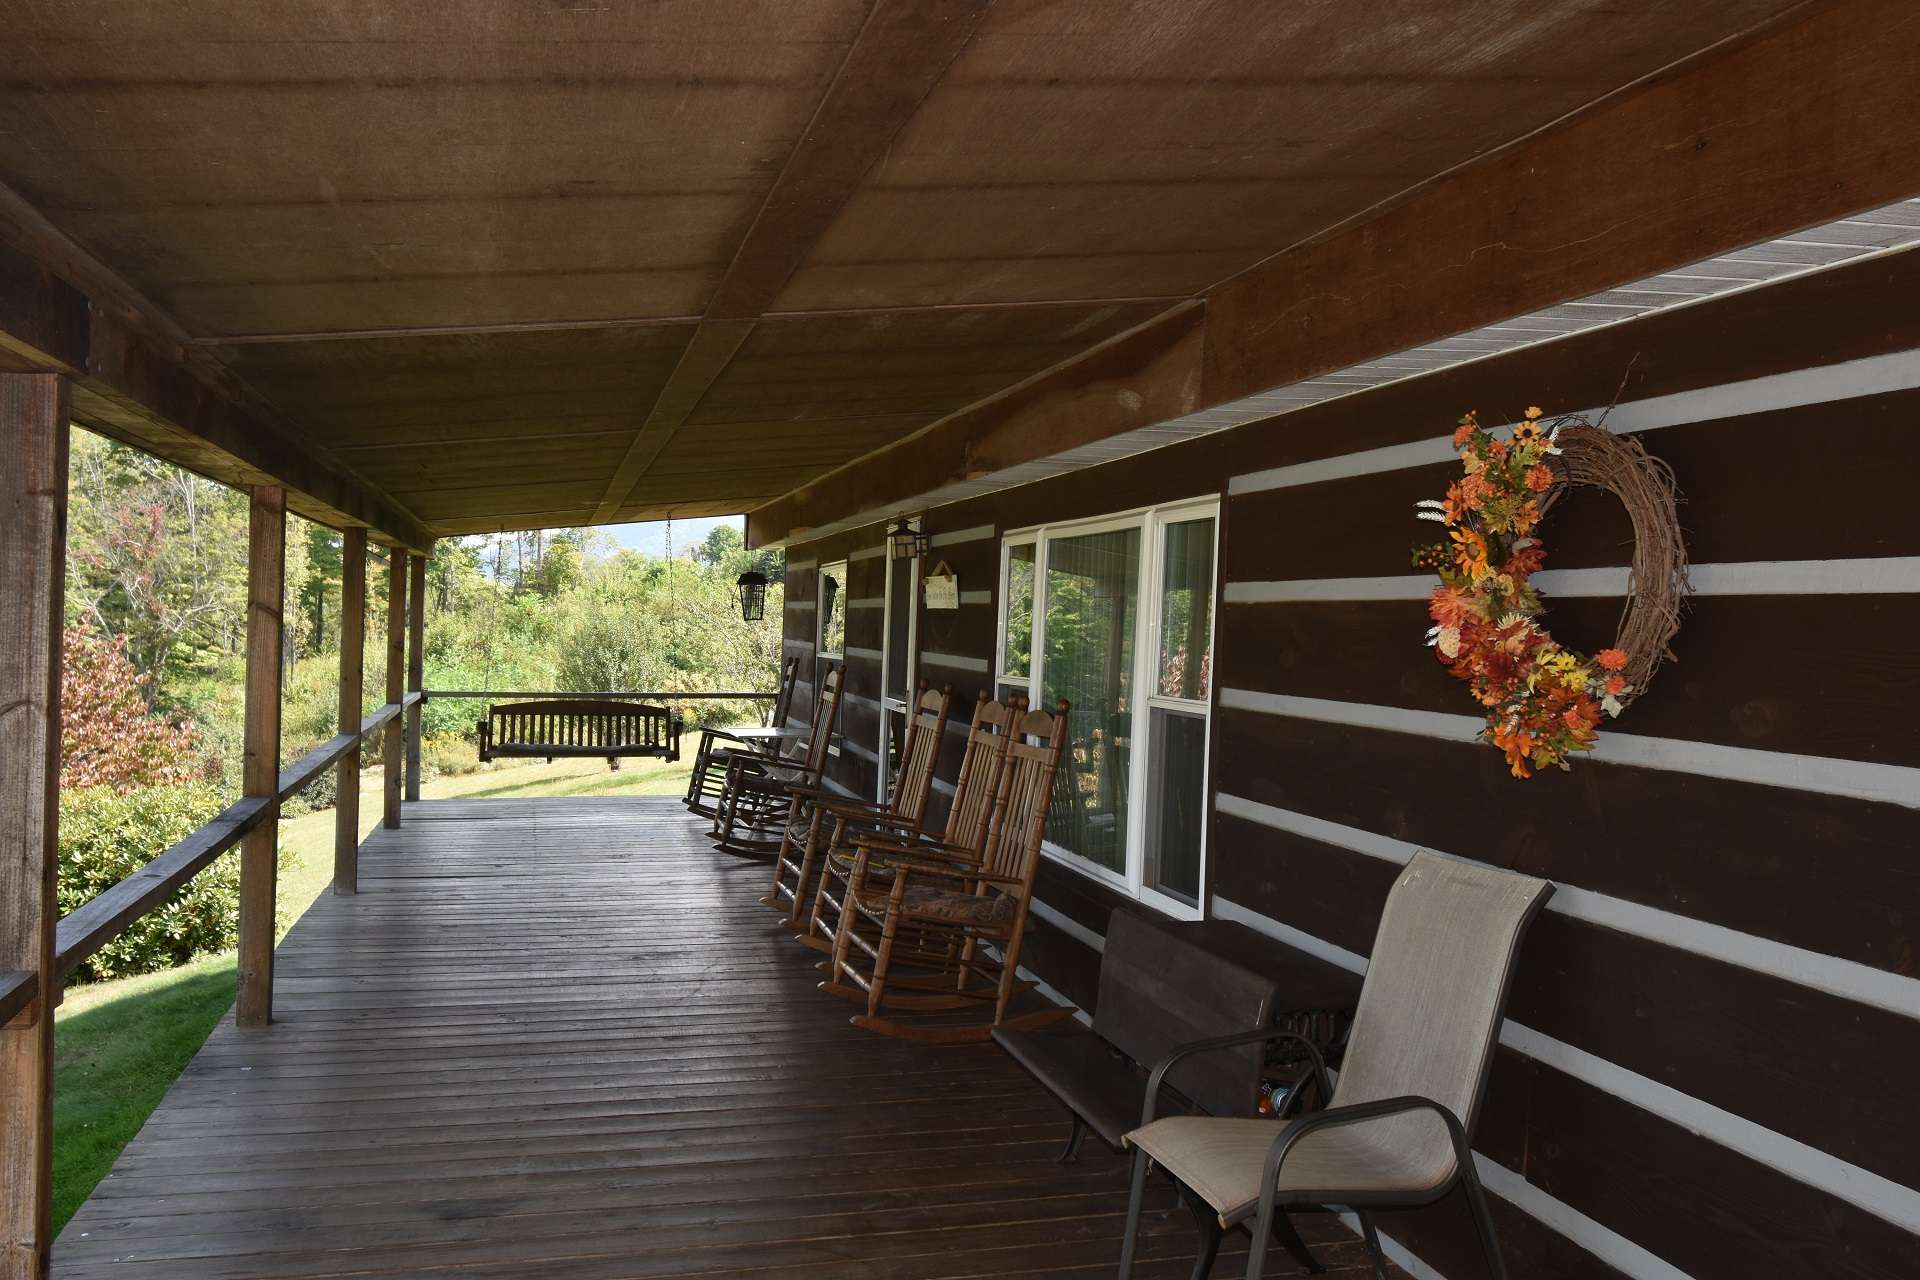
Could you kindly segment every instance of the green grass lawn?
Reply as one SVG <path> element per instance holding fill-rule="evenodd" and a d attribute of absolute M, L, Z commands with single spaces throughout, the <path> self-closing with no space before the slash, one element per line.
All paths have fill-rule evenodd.
<path fill-rule="evenodd" d="M 169 971 L 71 987 L 57 1013 L 55 1026 L 54 1209 L 56 1233 L 90 1193 L 233 1002 L 237 956 L 231 951 L 202 957 Z M 495 767 L 423 783 L 425 799 L 684 793 L 689 762 L 626 761 L 617 773 L 598 760 L 570 760 Z M 289 927 L 330 884 L 334 841 L 334 813 L 330 809 L 281 822 L 281 846 L 293 856 L 279 879 L 278 896 Z M 361 810 L 363 834 L 377 825 L 381 803 L 378 771 L 364 777 Z"/>

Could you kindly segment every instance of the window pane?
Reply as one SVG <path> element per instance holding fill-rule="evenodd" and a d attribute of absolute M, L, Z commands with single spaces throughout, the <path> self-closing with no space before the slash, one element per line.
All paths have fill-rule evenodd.
<path fill-rule="evenodd" d="M 845 584 L 847 576 L 847 565 L 844 560 L 821 566 L 820 592 L 818 605 L 820 633 L 819 648 L 823 656 L 840 656 L 844 649 L 845 617 Z"/>
<path fill-rule="evenodd" d="M 1069 741 L 1056 784 L 1048 828 L 1049 839 L 1069 850 L 1117 872 L 1125 873 L 1133 646 L 1139 588 L 1140 534 L 1139 528 L 1050 540 L 1047 553 L 1045 588 L 1045 697 L 1048 704 L 1061 697 L 1070 700 Z"/>
<path fill-rule="evenodd" d="M 1210 517 L 1168 524 L 1163 571 L 1158 676 L 1158 691 L 1161 696 L 1200 700 L 1208 697 L 1210 677 L 1210 641 L 1212 618 L 1214 520 Z"/>
<path fill-rule="evenodd" d="M 1205 758 L 1207 723 L 1204 715 L 1158 707 L 1153 710 L 1149 774 L 1152 814 L 1147 824 L 1145 884 L 1192 906 L 1198 906 L 1202 834 L 1205 802 Z"/>
<path fill-rule="evenodd" d="M 917 561 L 913 559 L 889 560 L 891 582 L 888 609 L 886 645 L 887 682 L 884 695 L 905 701 L 909 691 L 908 672 L 912 657 L 909 642 L 909 627 L 916 600 Z"/>
<path fill-rule="evenodd" d="M 1016 676 L 1031 675 L 1031 661 L 1036 545 L 1026 544 L 1008 547 L 1007 580 L 1004 586 L 1007 600 L 1003 674 Z"/>

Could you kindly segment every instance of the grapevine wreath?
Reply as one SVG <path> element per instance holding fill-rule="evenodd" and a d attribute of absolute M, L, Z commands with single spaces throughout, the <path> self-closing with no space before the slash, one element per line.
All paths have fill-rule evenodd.
<path fill-rule="evenodd" d="M 1593 749 L 1602 715 L 1616 716 L 1645 690 L 1669 650 L 1690 590 L 1673 473 L 1638 442 L 1572 416 L 1543 424 L 1541 409 L 1532 406 L 1507 440 L 1499 438 L 1468 412 L 1453 435 L 1465 472 L 1441 500 L 1422 501 L 1418 517 L 1446 525 L 1447 540 L 1415 549 L 1414 566 L 1436 571 L 1442 584 L 1430 594 L 1428 645 L 1486 709 L 1485 737 L 1503 752 L 1515 778 L 1553 764 L 1565 770 L 1570 754 Z M 1589 657 L 1561 646 L 1538 621 L 1545 604 L 1530 579 L 1544 564 L 1545 549 L 1535 531 L 1556 501 L 1574 485 L 1603 488 L 1621 500 L 1633 522 L 1635 546 L 1625 605 L 1614 644 Z"/>

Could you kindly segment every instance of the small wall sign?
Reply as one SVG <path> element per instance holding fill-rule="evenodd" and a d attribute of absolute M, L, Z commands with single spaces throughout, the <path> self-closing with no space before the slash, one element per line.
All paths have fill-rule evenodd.
<path fill-rule="evenodd" d="M 943 559 L 929 571 L 924 580 L 924 599 L 928 610 L 955 610 L 959 608 L 959 585 L 957 576 Z"/>

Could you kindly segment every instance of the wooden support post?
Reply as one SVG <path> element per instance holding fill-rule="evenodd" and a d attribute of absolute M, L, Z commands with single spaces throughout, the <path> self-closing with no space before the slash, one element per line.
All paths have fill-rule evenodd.
<path fill-rule="evenodd" d="M 0 633 L 0 849 L 0 973 L 31 974 L 38 994 L 0 1030 L 0 1277 L 6 1280 L 38 1280 L 48 1272 L 51 1219 L 52 1012 L 59 991 L 53 951 L 58 912 L 56 891 L 61 652 L 68 461 L 69 388 L 64 376 L 0 372 L 0 441 L 8 460 L 0 470 Z"/>
<path fill-rule="evenodd" d="M 406 602 L 408 578 L 406 551 L 395 546 L 390 552 L 385 697 L 388 704 L 399 703 L 404 695 Z M 384 806 L 382 824 L 387 829 L 397 829 L 401 824 L 401 811 L 405 718 L 397 715 L 388 721 L 384 746 L 383 785 Z"/>
<path fill-rule="evenodd" d="M 407 690 L 414 693 L 423 690 L 424 670 L 424 623 L 427 558 L 422 555 L 409 555 L 410 571 L 408 630 Z M 421 746 L 423 703 L 416 702 L 407 715 L 405 800 L 412 801 L 420 800 Z"/>
<path fill-rule="evenodd" d="M 278 784 L 281 712 L 285 542 L 285 491 L 278 486 L 264 485 L 253 489 L 250 516 L 244 731 L 243 794 L 269 799 L 266 817 L 246 836 L 242 845 L 236 1024 L 248 1027 L 263 1027 L 271 1021 L 277 887 Z"/>
<path fill-rule="evenodd" d="M 338 733 L 357 733 L 363 717 L 366 563 L 367 533 L 363 527 L 349 527 L 343 533 L 341 624 L 338 724 Z M 357 860 L 359 845 L 359 804 L 361 744 L 357 744 L 340 758 L 336 771 L 336 831 L 333 893 L 349 896 L 357 892 Z"/>

